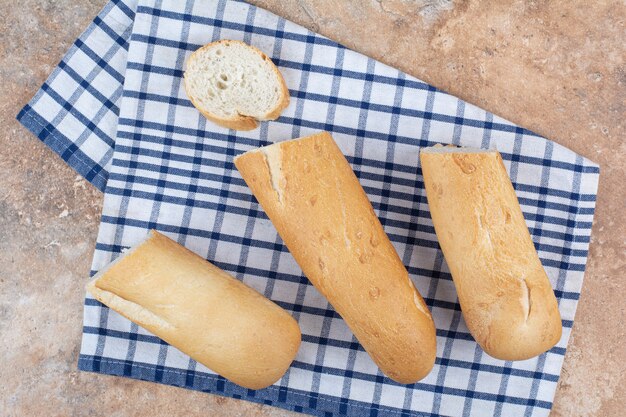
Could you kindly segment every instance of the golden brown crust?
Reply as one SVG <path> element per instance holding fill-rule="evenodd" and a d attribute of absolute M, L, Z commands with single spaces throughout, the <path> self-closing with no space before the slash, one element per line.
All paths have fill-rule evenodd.
<path fill-rule="evenodd" d="M 246 388 L 259 389 L 271 385 L 283 375 L 295 357 L 300 343 L 300 330 L 294 319 L 284 310 L 260 294 L 172 240 L 154 231 L 149 238 L 103 272 L 87 285 L 87 289 L 94 297 L 122 315 L 143 327 L 217 373 Z"/>
<path fill-rule="evenodd" d="M 524 360 L 547 351 L 559 341 L 561 336 L 561 321 L 555 296 L 548 278 L 537 255 L 516 196 L 500 155 L 497 151 L 469 152 L 460 151 L 446 152 L 439 148 L 422 150 L 420 157 L 430 212 L 439 242 L 453 277 L 464 317 L 470 331 L 482 348 L 493 357 L 506 360 Z"/>
<path fill-rule="evenodd" d="M 254 118 L 249 116 L 239 115 L 232 119 L 226 119 L 220 118 L 211 113 L 204 111 L 201 106 L 197 105 L 194 99 L 189 95 L 191 101 L 199 112 L 205 117 L 209 120 L 223 127 L 230 129 L 242 131 L 247 131 L 256 129 L 260 123 Z"/>
<path fill-rule="evenodd" d="M 267 55 L 257 48 L 241 41 L 233 40 L 219 40 L 205 45 L 192 53 L 188 58 L 188 63 L 205 50 L 212 48 L 218 45 L 225 45 L 231 43 L 237 43 L 246 46 L 262 57 L 266 61 L 270 63 L 272 68 L 281 84 L 281 100 L 277 103 L 276 107 L 272 109 L 264 116 L 263 120 L 274 120 L 278 118 L 282 112 L 290 104 L 290 95 L 284 78 L 277 67 Z M 226 118 L 220 117 L 207 111 L 195 100 L 190 87 L 188 86 L 185 76 L 183 78 L 186 94 L 196 109 L 205 117 L 209 120 L 223 127 L 234 130 L 247 131 L 257 128 L 260 121 L 253 117 L 239 114 L 230 118 Z"/>
<path fill-rule="evenodd" d="M 260 51 L 263 55 L 264 59 L 272 63 L 272 67 L 275 72 L 277 77 L 280 81 L 281 85 L 281 99 L 275 108 L 266 115 L 264 119 L 267 120 L 273 120 L 277 119 L 280 115 L 288 106 L 290 102 L 290 94 L 284 78 L 272 60 Z"/>
<path fill-rule="evenodd" d="M 345 320 L 367 352 L 386 375 L 400 383 L 413 383 L 425 377 L 433 367 L 436 353 L 435 329 L 431 316 L 422 298 L 414 287 L 405 268 L 384 231 L 367 197 L 350 166 L 328 132 L 323 132 L 308 137 L 273 145 L 243 154 L 235 159 L 235 165 L 273 223 L 292 254 L 309 279 Z"/>

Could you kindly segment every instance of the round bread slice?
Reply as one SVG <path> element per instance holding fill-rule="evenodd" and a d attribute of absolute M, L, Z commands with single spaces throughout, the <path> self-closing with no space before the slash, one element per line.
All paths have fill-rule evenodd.
<path fill-rule="evenodd" d="M 240 41 L 228 40 L 220 40 L 206 45 L 194 52 L 187 60 L 184 81 L 186 92 L 192 103 L 205 117 L 221 126 L 236 130 L 252 130 L 258 126 L 258 121 L 276 119 L 289 103 L 289 92 L 281 74 L 270 58 L 261 51 Z"/>

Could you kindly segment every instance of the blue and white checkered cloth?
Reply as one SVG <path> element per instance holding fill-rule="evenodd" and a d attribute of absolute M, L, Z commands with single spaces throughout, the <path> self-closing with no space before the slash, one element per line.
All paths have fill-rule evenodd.
<path fill-rule="evenodd" d="M 19 120 L 88 180 L 106 193 L 92 270 L 93 274 L 155 227 L 269 297 L 294 315 L 302 328 L 303 342 L 293 366 L 276 385 L 255 392 L 232 384 L 89 297 L 85 301 L 84 333 L 79 362 L 80 369 L 170 384 L 271 405 L 320 416 L 547 416 L 551 407 L 579 297 L 588 249 L 599 171 L 598 166 L 567 149 L 385 65 L 368 58 L 257 7 L 234 0 L 200 1 L 112 0 L 81 36 L 30 103 L 19 113 Z M 304 276 L 232 164 L 233 155 L 276 141 L 307 135 L 320 130 L 330 131 L 355 171 L 414 282 L 431 309 L 436 324 L 438 348 L 436 364 L 430 376 L 415 384 L 404 386 L 384 378 L 341 319 Z M 558 297 L 564 330 L 561 342 L 547 353 L 526 361 L 506 362 L 485 355 L 467 331 L 452 282 L 431 223 L 418 160 L 419 147 L 445 142 L 476 147 L 495 147 L 502 153 L 540 257 Z M 193 107 L 184 93 L 182 78 L 186 56 L 205 43 L 222 38 L 243 40 L 265 51 L 282 70 L 293 101 L 280 118 L 248 133 L 225 130 L 207 121 Z"/>

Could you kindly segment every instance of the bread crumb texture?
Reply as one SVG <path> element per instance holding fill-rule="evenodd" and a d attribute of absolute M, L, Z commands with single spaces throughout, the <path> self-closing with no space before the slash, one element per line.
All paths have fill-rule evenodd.
<path fill-rule="evenodd" d="M 258 120 L 275 119 L 288 102 L 288 93 L 282 76 L 269 57 L 259 50 L 240 41 L 223 40 L 211 43 L 197 50 L 189 57 L 184 77 L 186 91 L 193 104 L 206 116 L 219 123 L 219 120 L 233 120 L 244 117 L 248 117 Z"/>

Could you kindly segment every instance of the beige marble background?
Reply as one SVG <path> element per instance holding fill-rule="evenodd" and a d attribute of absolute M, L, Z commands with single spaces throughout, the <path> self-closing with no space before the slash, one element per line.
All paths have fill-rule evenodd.
<path fill-rule="evenodd" d="M 349 1 L 253 0 L 257 4 L 350 47 L 407 72 L 567 146 L 601 165 L 600 187 L 590 253 L 582 295 L 552 415 L 556 417 L 591 416 L 623 416 L 626 409 L 625 297 L 626 293 L 626 228 L 623 220 L 626 209 L 626 152 L 624 119 L 626 115 L 626 3 L 622 0 L 573 1 L 435 0 L 365 0 Z M 15 121 L 18 110 L 30 99 L 70 45 L 104 4 L 105 0 L 74 1 L 68 0 L 0 0 L 0 415 L 5 416 L 202 416 L 286 416 L 294 414 L 270 407 L 155 384 L 76 371 L 76 362 L 79 349 L 84 283 L 89 270 L 103 196 Z"/>

